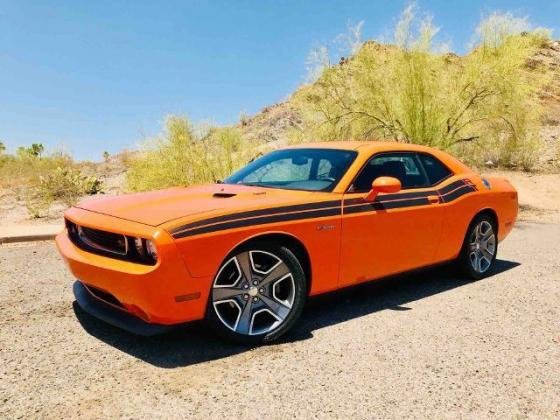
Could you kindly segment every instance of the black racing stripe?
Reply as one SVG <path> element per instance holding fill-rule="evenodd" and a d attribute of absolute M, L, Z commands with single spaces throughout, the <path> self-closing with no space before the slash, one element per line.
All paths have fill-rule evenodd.
<path fill-rule="evenodd" d="M 328 208 L 318 210 L 284 214 L 270 215 L 248 219 L 235 220 L 235 221 L 219 223 L 208 226 L 203 226 L 185 231 L 174 235 L 175 238 L 179 238 L 229 229 L 280 222 L 316 218 L 323 217 L 336 216 L 341 214 L 341 208 Z"/>
<path fill-rule="evenodd" d="M 421 192 L 399 193 L 379 195 L 376 199 L 376 201 L 382 202 L 394 200 L 402 200 L 422 198 L 426 197 L 429 195 L 437 195 L 437 191 L 423 191 Z M 361 197 L 356 198 L 348 199 L 344 201 L 344 206 L 349 206 L 359 204 L 363 204 L 365 200 Z"/>
<path fill-rule="evenodd" d="M 175 229 L 171 232 L 175 238 L 180 238 L 229 229 L 280 222 L 341 215 L 341 200 L 333 200 L 315 203 L 303 204 L 248 211 L 229 215 L 210 218 L 188 224 Z M 344 214 L 350 214 L 380 210 L 386 210 L 416 206 L 429 205 L 428 195 L 439 195 L 444 203 L 450 202 L 464 195 L 477 190 L 470 180 L 460 179 L 438 190 L 432 190 L 416 192 L 388 194 L 380 196 L 372 203 L 365 202 L 361 197 L 344 200 Z"/>
<path fill-rule="evenodd" d="M 456 181 L 455 181 L 448 185 L 437 190 L 427 190 L 419 192 L 402 192 L 390 194 L 385 194 L 378 196 L 377 200 L 381 201 L 394 200 L 399 200 L 412 199 L 422 197 L 426 197 L 430 195 L 442 195 L 452 191 L 460 187 L 466 185 L 465 180 L 461 179 Z M 363 198 L 359 197 L 350 199 L 344 201 L 344 205 L 346 206 L 358 204 L 363 204 Z"/>
<path fill-rule="evenodd" d="M 464 179 L 460 179 L 450 184 L 445 186 L 438 190 L 439 194 L 443 195 L 452 191 L 466 184 L 465 180 Z"/>
<path fill-rule="evenodd" d="M 403 200 L 406 199 L 414 199 L 418 198 L 427 197 L 428 195 L 437 194 L 437 191 L 424 191 L 420 192 L 400 193 L 379 195 L 379 201 Z"/>
<path fill-rule="evenodd" d="M 170 232 L 174 235 L 178 235 L 188 230 L 198 227 L 229 221 L 246 218 L 292 212 L 311 210 L 341 206 L 341 200 L 333 200 L 314 203 L 302 204 L 264 209 L 254 210 L 210 218 L 187 224 L 176 228 Z"/>
<path fill-rule="evenodd" d="M 409 207 L 414 206 L 419 206 L 426 205 L 430 204 L 427 197 L 418 197 L 418 198 L 407 200 L 396 200 L 384 202 L 382 201 L 376 201 L 372 203 L 363 203 L 360 205 L 356 205 L 348 207 L 344 207 L 344 214 L 350 214 L 373 211 L 385 210 Z"/>
<path fill-rule="evenodd" d="M 472 192 L 476 191 L 476 187 L 469 185 L 465 185 L 455 190 L 446 194 L 441 197 L 444 203 L 447 203 L 457 199 L 462 196 L 471 192 Z"/>
<path fill-rule="evenodd" d="M 364 198 L 362 197 L 356 197 L 358 198 L 346 199 L 344 200 L 343 205 L 346 207 L 358 204 L 364 204 Z"/>
<path fill-rule="evenodd" d="M 389 194 L 378 196 L 373 203 L 365 203 L 363 198 L 356 198 L 344 201 L 344 214 L 350 214 L 373 211 L 393 209 L 431 204 L 427 198 L 430 195 L 439 195 L 441 202 L 449 202 L 454 200 L 467 193 L 476 191 L 476 187 L 468 183 L 463 178 L 450 184 L 438 190 L 431 190 L 422 192 Z"/>

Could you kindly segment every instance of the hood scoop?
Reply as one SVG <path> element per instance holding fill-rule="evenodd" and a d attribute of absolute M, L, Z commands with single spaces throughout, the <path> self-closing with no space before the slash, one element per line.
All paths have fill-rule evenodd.
<path fill-rule="evenodd" d="M 213 196 L 215 198 L 229 198 L 233 197 L 237 195 L 236 193 L 219 192 L 213 193 L 212 197 Z"/>

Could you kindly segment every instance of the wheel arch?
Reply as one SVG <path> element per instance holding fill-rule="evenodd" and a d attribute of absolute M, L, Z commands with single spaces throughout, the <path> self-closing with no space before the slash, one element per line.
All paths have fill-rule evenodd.
<path fill-rule="evenodd" d="M 494 209 L 488 207 L 480 210 L 472 217 L 470 222 L 469 223 L 469 227 L 476 218 L 481 215 L 487 215 L 493 219 L 496 231 L 495 233 L 497 238 L 499 227 L 499 221 L 497 213 Z"/>
<path fill-rule="evenodd" d="M 234 246 L 224 259 L 224 262 L 239 249 L 255 242 L 268 241 L 273 241 L 290 249 L 302 266 L 306 278 L 307 286 L 307 293 L 310 293 L 312 282 L 312 265 L 308 250 L 302 241 L 293 235 L 285 232 L 265 232 L 245 239 L 241 242 Z"/>

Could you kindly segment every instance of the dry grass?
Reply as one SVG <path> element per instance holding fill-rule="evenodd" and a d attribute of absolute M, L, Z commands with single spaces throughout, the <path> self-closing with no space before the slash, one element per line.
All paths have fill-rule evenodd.
<path fill-rule="evenodd" d="M 61 202 L 68 206 L 75 204 L 80 196 L 91 194 L 95 194 L 101 191 L 102 184 L 98 176 L 89 176 L 83 175 L 76 164 L 69 155 L 59 152 L 52 153 L 45 156 L 38 154 L 29 153 L 29 149 L 20 149 L 15 156 L 8 155 L 0 156 L 0 189 L 11 191 L 18 201 L 23 201 L 31 217 L 38 218 L 46 215 L 53 202 Z"/>

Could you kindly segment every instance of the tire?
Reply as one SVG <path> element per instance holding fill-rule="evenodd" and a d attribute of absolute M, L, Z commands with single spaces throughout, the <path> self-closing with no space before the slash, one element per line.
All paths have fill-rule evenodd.
<path fill-rule="evenodd" d="M 494 218 L 486 214 L 480 214 L 475 217 L 469 226 L 457 261 L 458 269 L 467 277 L 474 280 L 479 280 L 491 274 L 494 268 L 496 258 L 498 249 L 497 228 Z"/>
<path fill-rule="evenodd" d="M 274 242 L 253 242 L 236 250 L 224 260 L 213 281 L 208 301 L 206 320 L 217 333 L 226 339 L 247 345 L 253 345 L 271 342 L 276 340 L 292 328 L 301 314 L 307 297 L 307 282 L 301 264 L 289 248 Z"/>

